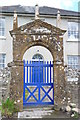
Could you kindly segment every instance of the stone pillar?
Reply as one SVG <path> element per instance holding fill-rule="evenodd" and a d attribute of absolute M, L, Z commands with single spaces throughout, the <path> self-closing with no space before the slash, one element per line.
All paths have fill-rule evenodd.
<path fill-rule="evenodd" d="M 15 100 L 15 102 L 17 106 L 19 109 L 19 111 L 22 111 L 23 109 L 23 62 L 11 62 L 13 63 L 9 63 L 8 65 L 10 68 L 11 72 L 11 76 L 10 89 L 10 97 L 11 99 Z"/>
<path fill-rule="evenodd" d="M 57 104 L 59 108 L 60 107 L 63 106 L 65 103 L 65 89 L 66 91 L 65 84 L 65 77 L 64 68 L 63 53 L 63 38 L 60 38 L 60 42 L 61 50 L 58 54 L 58 59 L 62 61 L 60 61 L 56 60 L 58 50 L 57 52 L 56 50 L 54 57 L 55 55 L 54 60 L 54 101 L 55 103 L 53 104 Z"/>

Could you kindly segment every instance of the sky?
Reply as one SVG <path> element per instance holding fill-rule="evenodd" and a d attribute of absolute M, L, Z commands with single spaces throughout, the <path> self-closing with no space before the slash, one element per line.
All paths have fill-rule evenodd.
<path fill-rule="evenodd" d="M 17 5 L 21 4 L 19 5 L 30 6 L 35 6 L 37 4 L 40 6 L 46 6 L 58 8 L 63 9 L 75 11 L 78 11 L 78 3 L 80 0 L 0 0 L 0 6 L 4 6 L 13 5 Z"/>

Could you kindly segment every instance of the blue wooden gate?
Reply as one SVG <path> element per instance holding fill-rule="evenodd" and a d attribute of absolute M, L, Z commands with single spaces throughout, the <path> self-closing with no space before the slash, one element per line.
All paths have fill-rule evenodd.
<path fill-rule="evenodd" d="M 23 67 L 24 65 L 23 69 L 24 67 L 24 74 L 23 78 L 24 76 L 23 92 L 23 103 L 24 107 L 26 105 L 42 105 L 40 104 L 45 105 L 54 104 L 54 83 L 53 76 L 54 78 L 53 64 L 50 60 L 50 62 L 46 61 L 48 62 L 36 61 L 31 61 L 29 62 L 24 60 L 23 63 L 24 63 Z"/>

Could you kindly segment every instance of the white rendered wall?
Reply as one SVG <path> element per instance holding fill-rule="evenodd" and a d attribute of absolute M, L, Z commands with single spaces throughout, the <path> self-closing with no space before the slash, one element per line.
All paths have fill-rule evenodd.
<path fill-rule="evenodd" d="M 2 16 L 5 17 L 5 30 L 6 28 L 5 33 L 5 39 L 2 40 L 2 38 L 0 38 L 0 53 L 5 53 L 6 55 L 6 67 L 7 65 L 7 64 L 13 60 L 13 41 L 11 36 L 10 35 L 9 31 L 13 29 L 13 16 Z M 78 55 L 78 47 L 80 43 L 80 42 L 76 42 L 72 41 L 73 42 L 68 41 L 68 36 L 67 32 L 66 32 L 63 38 L 64 54 L 64 61 L 66 65 L 67 63 L 67 55 Z M 34 17 L 28 17 L 18 16 L 18 26 L 20 26 L 28 23 L 32 21 L 33 21 Z M 52 18 L 46 17 L 47 18 L 42 17 L 41 18 L 43 21 L 53 25 L 56 26 L 56 18 Z M 61 19 L 61 28 L 67 30 L 68 28 L 68 19 Z M 42 51 L 41 50 L 39 47 L 40 51 L 41 52 L 44 54 L 45 49 Z M 34 51 L 35 53 L 38 51 Z M 48 53 L 46 54 L 48 57 Z M 32 50 L 32 52 L 31 55 L 33 52 Z M 46 55 L 45 57 L 46 60 Z"/>

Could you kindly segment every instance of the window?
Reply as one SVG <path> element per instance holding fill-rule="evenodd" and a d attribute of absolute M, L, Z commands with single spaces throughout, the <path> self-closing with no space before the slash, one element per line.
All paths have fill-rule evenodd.
<path fill-rule="evenodd" d="M 5 19 L 4 18 L 0 18 L 0 36 L 5 36 Z"/>
<path fill-rule="evenodd" d="M 68 57 L 68 66 L 74 69 L 79 69 L 80 65 L 79 67 L 80 57 L 80 56 L 75 56 L 77 55 L 71 56 L 73 55 L 69 56 Z"/>
<path fill-rule="evenodd" d="M 3 69 L 5 66 L 5 56 L 7 55 L 3 54 L 0 54 L 0 69 Z"/>
<path fill-rule="evenodd" d="M 78 32 L 78 23 L 76 22 L 68 22 L 68 36 L 70 40 L 71 38 L 74 39 L 78 39 L 79 38 L 78 35 L 79 37 Z"/>
<path fill-rule="evenodd" d="M 37 61 L 42 60 L 43 60 L 43 56 L 40 54 L 35 54 L 32 59 L 35 60 L 39 60 Z"/>

